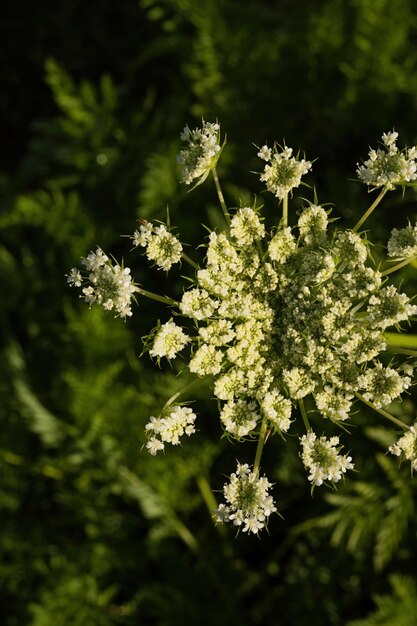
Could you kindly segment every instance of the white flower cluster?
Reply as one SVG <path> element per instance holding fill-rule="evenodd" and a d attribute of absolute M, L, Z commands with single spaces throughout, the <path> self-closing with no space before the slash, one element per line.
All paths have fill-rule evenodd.
<path fill-rule="evenodd" d="M 182 246 L 178 238 L 174 235 L 162 224 L 155 227 L 151 222 L 142 221 L 138 230 L 135 231 L 132 237 L 135 247 L 144 247 L 146 256 L 150 261 L 154 261 L 159 268 L 168 271 L 172 266 L 180 261 L 183 251 Z"/>
<path fill-rule="evenodd" d="M 337 448 L 340 439 L 336 436 L 329 439 L 324 436 L 318 438 L 314 432 L 311 431 L 307 434 L 302 436 L 301 441 L 302 450 L 301 455 L 302 460 L 305 467 L 310 473 L 308 478 L 312 483 L 312 487 L 322 485 L 324 481 L 338 482 L 346 471 L 354 467 L 351 456 L 339 454 L 340 448 Z"/>
<path fill-rule="evenodd" d="M 177 157 L 177 161 L 182 167 L 182 182 L 190 185 L 193 180 L 198 179 L 198 185 L 205 180 L 209 173 L 216 165 L 221 152 L 220 139 L 220 127 L 218 123 L 208 123 L 203 121 L 201 129 L 197 128 L 191 131 L 187 125 L 183 130 L 181 136 L 181 140 L 187 142 L 187 146 L 181 150 Z"/>
<path fill-rule="evenodd" d="M 190 370 L 201 376 L 215 376 L 214 393 L 219 400 L 227 403 L 221 410 L 221 421 L 230 435 L 239 438 L 253 435 L 259 419 L 265 415 L 271 428 L 285 433 L 291 425 L 291 404 L 308 395 L 314 395 L 317 408 L 322 416 L 336 422 L 348 419 L 356 391 L 379 407 L 388 404 L 410 386 L 411 378 L 383 365 L 377 358 L 386 348 L 384 332 L 387 327 L 409 319 L 417 313 L 417 307 L 393 286 L 382 287 L 381 274 L 368 265 L 368 251 L 364 240 L 353 231 L 338 231 L 332 238 L 327 235 L 328 213 L 321 207 L 312 204 L 302 212 L 298 221 L 299 241 L 290 228 L 279 230 L 266 242 L 266 254 L 262 253 L 258 244 L 266 239 L 257 212 L 248 208 L 238 211 L 232 219 L 231 235 L 210 233 L 205 266 L 197 272 L 196 285 L 184 293 L 180 305 L 181 314 L 198 322 L 198 341 L 189 364 Z M 251 227 L 250 231 L 240 229 L 242 216 Z"/>
<path fill-rule="evenodd" d="M 241 527 L 243 524 L 243 532 L 250 532 L 256 534 L 266 525 L 267 519 L 276 509 L 272 496 L 268 494 L 268 490 L 272 485 L 266 477 L 259 477 L 257 473 L 251 471 L 248 464 L 242 464 L 238 463 L 236 473 L 231 473 L 230 482 L 224 485 L 223 490 L 225 499 L 227 504 L 220 504 L 215 515 L 217 522 L 231 522 L 236 526 Z"/>
<path fill-rule="evenodd" d="M 132 315 L 131 304 L 131 300 L 136 289 L 132 281 L 129 268 L 124 268 L 116 263 L 113 264 L 107 255 L 99 248 L 94 252 L 90 252 L 88 256 L 81 261 L 87 273 L 84 277 L 78 268 L 73 268 L 68 276 L 67 281 L 71 286 L 80 287 L 84 284 L 81 297 L 91 306 L 94 304 L 102 305 L 105 310 L 114 310 L 117 316 L 124 318 Z"/>
<path fill-rule="evenodd" d="M 258 156 L 267 163 L 261 176 L 260 180 L 266 183 L 267 190 L 271 192 L 278 198 L 282 200 L 287 194 L 300 185 L 302 176 L 306 174 L 312 167 L 312 163 L 303 159 L 299 160 L 292 156 L 293 151 L 291 148 L 285 147 L 280 151 L 275 143 L 273 150 L 265 144 L 258 153 Z"/>
<path fill-rule="evenodd" d="M 262 449 L 271 434 L 296 430 L 294 409 L 298 404 L 307 433 L 301 437 L 301 457 L 313 487 L 327 482 L 337 483 L 353 465 L 351 456 L 340 454 L 339 437 L 316 436 L 309 424 L 309 413 L 331 429 L 349 420 L 356 398 L 396 422 L 383 407 L 398 399 L 412 384 L 413 364 L 385 359 L 390 327 L 410 322 L 417 314 L 417 306 L 395 286 L 387 284 L 386 276 L 417 255 L 417 225 L 393 231 L 388 246 L 388 256 L 400 260 L 394 267 L 380 273 L 371 257 L 367 237 L 356 232 L 389 189 L 417 180 L 417 147 L 399 151 L 396 145 L 397 133 L 383 134 L 383 148 L 369 152 L 369 160 L 357 168 L 359 178 L 371 186 L 385 188 L 353 229 L 329 229 L 329 212 L 318 204 L 306 202 L 297 219 L 292 213 L 288 221 L 288 196 L 311 168 L 312 163 L 292 156 L 292 149 L 263 146 L 257 155 L 267 163 L 260 179 L 282 203 L 282 222 L 268 231 L 259 207 L 244 207 L 228 212 L 217 176 L 215 182 L 224 216 L 230 227 L 224 232 L 210 232 L 205 259 L 199 266 L 184 254 L 180 240 L 165 226 L 142 221 L 132 237 L 135 245 L 143 248 L 147 258 L 165 271 L 183 258 L 197 271 L 178 303 L 168 297 L 151 293 L 133 285 L 129 270 L 111 262 L 100 248 L 83 260 L 87 276 L 74 267 L 68 276 L 68 284 L 82 289 L 82 297 L 90 304 L 97 303 L 123 317 L 131 314 L 130 304 L 134 291 L 179 308 L 179 314 L 190 320 L 187 333 L 171 319 L 150 333 L 144 345 L 151 357 L 173 359 L 189 345 L 188 369 L 199 377 L 212 377 L 214 395 L 218 401 L 221 425 L 229 438 L 258 440 L 254 469 L 240 463 L 223 490 L 226 503 L 217 508 L 217 521 L 228 521 L 256 535 L 276 509 L 269 491 L 272 483 L 258 475 Z M 202 129 L 185 128 L 181 138 L 188 143 L 179 156 L 185 183 L 202 182 L 215 166 L 221 151 L 219 125 L 203 122 Z M 154 456 L 168 443 L 179 445 L 181 436 L 195 433 L 193 410 L 182 405 L 171 406 L 178 395 L 168 401 L 160 417 L 152 417 L 146 427 L 148 451 Z M 396 455 L 406 457 L 417 470 L 417 422 L 389 451 Z"/>
<path fill-rule="evenodd" d="M 173 445 L 179 445 L 181 437 L 185 434 L 189 436 L 195 432 L 194 424 L 196 417 L 195 413 L 190 408 L 177 405 L 170 409 L 166 416 L 156 418 L 152 416 L 145 428 L 149 437 L 146 447 L 151 455 L 155 455 L 160 451 L 164 449 L 164 444 L 169 443 Z"/>
<path fill-rule="evenodd" d="M 177 325 L 171 320 L 170 320 L 158 328 L 154 338 L 153 345 L 149 352 L 150 356 L 159 358 L 166 357 L 169 359 L 174 359 L 179 352 L 183 349 L 190 340 L 190 338 L 183 332 L 182 328 Z"/>
<path fill-rule="evenodd" d="M 401 456 L 411 462 L 411 467 L 412 471 L 417 471 L 417 421 L 409 429 L 397 442 L 397 443 L 389 447 L 389 452 L 396 456 Z"/>
<path fill-rule="evenodd" d="M 410 225 L 405 228 L 397 230 L 395 227 L 392 231 L 391 236 L 388 242 L 388 256 L 398 259 L 408 259 L 417 256 L 417 223 L 414 227 Z"/>
<path fill-rule="evenodd" d="M 417 179 L 417 162 L 416 164 L 417 151 L 417 147 L 406 148 L 400 152 L 396 144 L 398 136 L 398 132 L 389 132 L 382 135 L 383 148 L 371 149 L 368 154 L 369 158 L 365 161 L 363 165 L 358 164 L 357 171 L 358 178 L 363 182 L 369 186 L 375 187 L 385 187 L 390 190 L 394 189 L 396 185 L 404 185 Z"/>

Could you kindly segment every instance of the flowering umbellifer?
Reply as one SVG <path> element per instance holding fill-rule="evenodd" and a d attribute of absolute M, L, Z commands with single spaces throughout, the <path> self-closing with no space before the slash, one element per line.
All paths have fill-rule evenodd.
<path fill-rule="evenodd" d="M 83 290 L 81 295 L 90 305 L 99 304 L 121 316 L 131 315 L 130 303 L 135 292 L 167 304 L 178 316 L 160 324 L 145 339 L 145 350 L 159 361 L 185 353 L 189 371 L 196 375 L 196 382 L 208 376 L 220 408 L 220 424 L 226 435 L 241 442 L 257 440 L 253 467 L 241 462 L 223 489 L 226 504 L 220 504 L 214 518 L 219 522 L 227 521 L 247 532 L 258 533 L 276 508 L 269 490 L 273 485 L 260 472 L 263 447 L 270 434 L 299 433 L 301 444 L 300 456 L 313 486 L 338 482 L 354 465 L 351 457 L 340 453 L 339 437 L 333 433 L 350 422 L 355 403 L 361 402 L 408 432 L 389 450 L 417 464 L 416 432 L 388 412 L 385 407 L 408 390 L 412 382 L 413 366 L 406 355 L 386 362 L 385 355 L 395 353 L 394 335 L 385 330 L 411 322 L 417 311 L 407 294 L 388 284 L 386 277 L 414 259 L 417 251 L 416 226 L 394 231 L 388 244 L 388 256 L 401 261 L 384 270 L 376 266 L 369 252 L 369 241 L 359 230 L 387 191 L 415 180 L 415 147 L 400 152 L 396 146 L 397 133 L 383 134 L 384 149 L 374 152 L 358 171 L 358 177 L 370 187 L 382 187 L 381 193 L 352 229 L 330 229 L 329 211 L 318 203 L 305 201 L 298 217 L 288 214 L 288 197 L 311 169 L 312 162 L 292 157 L 292 149 L 263 146 L 257 154 L 266 164 L 261 179 L 282 205 L 282 218 L 274 225 L 266 224 L 257 204 L 228 210 L 215 168 L 221 151 L 219 125 L 203 122 L 202 129 L 185 129 L 181 137 L 188 145 L 179 153 L 183 183 L 200 182 L 212 173 L 225 220 L 225 230 L 209 232 L 204 259 L 197 261 L 187 256 L 178 236 L 166 226 L 142 221 L 132 237 L 134 243 L 157 268 L 167 271 L 176 263 L 187 262 L 192 269 L 191 286 L 186 287 L 179 302 L 150 292 L 132 282 L 129 270 L 112 263 L 100 248 L 82 261 L 89 273 L 87 281 L 75 267 L 69 274 L 68 283 Z M 178 401 L 181 391 L 168 400 L 159 417 L 152 417 L 146 427 L 147 447 L 152 456 L 195 432 L 195 413 Z M 329 434 L 317 435 L 311 426 Z M 187 332 L 177 322 L 183 318 Z M 192 383 L 182 391 L 188 393 Z"/>

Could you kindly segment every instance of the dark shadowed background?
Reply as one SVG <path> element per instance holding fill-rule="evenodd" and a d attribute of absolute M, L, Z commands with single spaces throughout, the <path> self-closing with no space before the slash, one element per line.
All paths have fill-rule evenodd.
<path fill-rule="evenodd" d="M 33 2 L 21 0 L 1 8 L 0 116 L 2 147 L 0 154 L 1 429 L 0 442 L 0 624 L 7 626 L 207 626 L 219 624 L 273 626 L 415 626 L 417 622 L 416 478 L 385 453 L 389 431 L 375 414 L 359 413 L 351 441 L 358 471 L 336 493 L 317 488 L 312 499 L 294 440 L 267 445 L 264 463 L 284 519 L 275 516 L 259 540 L 212 525 L 206 485 L 218 491 L 235 461 L 237 450 L 222 440 L 216 405 L 202 389 L 196 405 L 199 432 L 182 446 L 153 459 L 142 448 L 146 421 L 182 383 L 169 368 L 160 369 L 146 357 L 139 361 L 142 336 L 171 313 L 141 299 L 134 318 L 125 323 L 100 310 L 89 310 L 67 286 L 65 274 L 97 244 L 129 265 L 146 289 L 178 295 L 181 269 L 166 275 L 148 267 L 120 234 L 132 233 L 139 217 L 165 220 L 167 203 L 183 240 L 195 246 L 206 236 L 201 223 L 214 227 L 220 215 L 211 179 L 190 194 L 179 184 L 175 158 L 183 125 L 218 119 L 229 140 L 218 168 L 229 204 L 261 193 L 255 145 L 285 141 L 315 161 L 311 183 L 316 184 L 319 202 L 332 202 L 344 225 L 352 225 L 370 202 L 365 187 L 354 181 L 356 164 L 393 126 L 400 134 L 399 145 L 417 143 L 417 5 L 411 0 L 240 0 L 153 0 Z M 385 244 L 392 226 L 402 227 L 417 217 L 415 190 L 391 193 L 369 222 L 377 243 Z M 391 410 L 409 423 L 415 415 L 413 395 Z M 407 294 L 415 293 L 416 269 L 409 266 L 398 278 Z M 275 210 L 272 196 L 265 195 L 266 212 Z M 247 459 L 253 456 L 254 444 L 247 443 Z"/>

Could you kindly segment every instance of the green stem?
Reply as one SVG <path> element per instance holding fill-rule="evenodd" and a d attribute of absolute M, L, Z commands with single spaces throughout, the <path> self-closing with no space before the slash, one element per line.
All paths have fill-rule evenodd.
<path fill-rule="evenodd" d="M 199 268 L 198 264 L 193 261 L 185 252 L 182 252 L 182 258 L 190 265 L 195 269 L 198 270 Z"/>
<path fill-rule="evenodd" d="M 284 229 L 288 226 L 288 194 L 286 194 L 283 199 L 282 206 L 282 223 Z"/>
<path fill-rule="evenodd" d="M 196 477 L 196 481 L 201 495 L 207 508 L 210 515 L 212 517 L 218 507 L 218 504 L 212 490 L 206 477 L 200 474 Z M 215 524 L 216 529 L 219 534 L 224 536 L 226 532 L 226 527 L 222 524 Z"/>
<path fill-rule="evenodd" d="M 178 306 L 179 304 L 178 302 L 168 297 L 159 295 L 152 292 L 150 292 L 140 287 L 136 287 L 136 291 L 142 295 L 146 297 L 169 305 Z"/>
<path fill-rule="evenodd" d="M 355 392 L 356 397 L 369 407 L 390 421 L 405 430 L 410 428 L 385 410 L 378 408 L 371 402 L 367 400 L 359 393 Z"/>
<path fill-rule="evenodd" d="M 216 168 L 213 168 L 212 171 L 215 184 L 218 196 L 223 213 L 225 218 L 228 225 L 230 225 L 230 218 L 224 198 L 221 188 Z"/>
<path fill-rule="evenodd" d="M 404 260 L 398 263 L 390 268 L 386 270 L 381 273 L 381 276 L 385 276 L 390 274 L 400 269 L 413 261 L 417 259 L 417 255 L 412 257 Z"/>
<path fill-rule="evenodd" d="M 367 219 L 386 194 L 388 190 L 385 186 L 383 188 L 378 196 L 358 222 L 353 229 L 353 232 L 357 232 L 362 225 Z"/>
<path fill-rule="evenodd" d="M 417 335 L 413 334 L 408 334 L 392 332 L 385 332 L 384 337 L 388 342 L 394 346 L 397 346 L 401 348 L 417 348 Z"/>
<path fill-rule="evenodd" d="M 308 419 L 307 413 L 303 399 L 299 399 L 298 403 L 305 427 L 306 427 L 307 433 L 311 431 L 312 430 Z"/>
<path fill-rule="evenodd" d="M 267 419 L 265 415 L 264 417 L 261 426 L 254 462 L 253 473 L 258 474 L 263 449 L 267 434 Z"/>
<path fill-rule="evenodd" d="M 417 357 L 417 351 L 415 350 L 397 347 L 393 345 L 389 346 L 388 344 L 387 349 L 388 351 L 393 352 L 396 354 L 400 354 Z"/>
<path fill-rule="evenodd" d="M 199 378 L 197 378 L 197 379 L 193 381 L 174 394 L 174 395 L 170 397 L 163 407 L 161 413 L 162 413 L 171 405 L 176 401 L 179 396 L 183 395 L 188 392 L 191 388 L 202 382 L 203 379 Z"/>

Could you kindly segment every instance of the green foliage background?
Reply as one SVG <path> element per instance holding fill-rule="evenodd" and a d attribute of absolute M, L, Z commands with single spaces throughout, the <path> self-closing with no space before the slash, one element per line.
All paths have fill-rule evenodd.
<path fill-rule="evenodd" d="M 415 626 L 417 622 L 416 479 L 383 452 L 396 436 L 374 415 L 361 410 L 351 442 L 359 471 L 335 493 L 318 489 L 311 498 L 293 439 L 266 447 L 264 468 L 273 481 L 282 520 L 276 516 L 260 540 L 212 526 L 208 483 L 217 491 L 235 463 L 236 449 L 222 444 L 215 405 L 202 388 L 196 403 L 200 432 L 185 445 L 154 459 L 141 451 L 145 422 L 185 380 L 140 359 L 140 338 L 167 312 L 141 300 L 136 316 L 126 323 L 84 306 L 66 285 L 65 273 L 96 244 L 129 263 L 138 281 L 158 292 L 180 293 L 179 272 L 165 275 L 149 269 L 118 233 L 131 234 L 139 217 L 165 219 L 166 203 L 183 240 L 195 246 L 205 236 L 200 222 L 215 227 L 219 213 L 211 181 L 191 194 L 178 185 L 175 157 L 183 124 L 218 118 L 229 138 L 219 172 L 230 204 L 259 191 L 254 144 L 282 140 L 318 159 L 313 170 L 320 202 L 335 202 L 337 214 L 350 225 L 368 204 L 365 188 L 352 181 L 356 163 L 393 125 L 407 144 L 417 143 L 417 6 L 412 0 L 319 0 L 308 2 L 284 0 L 125 0 L 121 3 L 70 1 L 12 4 L 2 9 L 2 149 L 0 165 L 1 404 L 0 467 L 0 623 L 9 626 L 83 626 L 286 625 Z M 380 244 L 385 243 L 390 228 L 417 217 L 415 192 L 390 194 L 370 223 Z M 391 409 L 409 423 L 415 418 L 414 396 Z M 416 287 L 415 268 L 406 268 L 399 279 L 410 295 Z M 270 216 L 276 208 L 270 198 L 264 197 Z M 242 453 L 252 459 L 253 444 Z"/>

